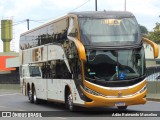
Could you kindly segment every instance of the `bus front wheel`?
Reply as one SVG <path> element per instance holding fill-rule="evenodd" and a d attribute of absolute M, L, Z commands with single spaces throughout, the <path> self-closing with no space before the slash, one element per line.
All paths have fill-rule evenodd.
<path fill-rule="evenodd" d="M 73 98 L 71 92 L 69 91 L 67 95 L 65 105 L 66 103 L 66 108 L 70 110 L 71 111 L 75 111 L 75 107 L 73 103 Z"/>

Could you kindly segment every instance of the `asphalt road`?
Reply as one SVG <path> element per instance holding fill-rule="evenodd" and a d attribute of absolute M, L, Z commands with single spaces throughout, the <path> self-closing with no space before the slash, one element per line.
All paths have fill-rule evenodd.
<path fill-rule="evenodd" d="M 50 117 L 50 116 L 54 117 L 54 119 L 76 119 L 82 119 L 87 117 L 87 120 L 94 119 L 96 120 L 100 118 L 100 119 L 104 119 L 106 120 L 106 117 L 114 118 L 111 116 L 116 116 L 114 119 L 120 120 L 117 118 L 122 116 L 122 114 L 126 116 L 127 115 L 134 115 L 142 113 L 148 111 L 147 115 L 148 114 L 153 113 L 151 112 L 154 111 L 156 112 L 153 114 L 156 114 L 158 110 L 160 114 L 160 102 L 156 102 L 148 101 L 145 105 L 141 105 L 129 106 L 127 110 L 128 111 L 121 111 L 119 112 L 116 107 L 106 108 L 92 108 L 90 109 L 78 108 L 79 111 L 77 112 L 70 112 L 66 110 L 63 104 L 52 103 L 34 104 L 30 103 L 27 97 L 22 95 L 19 91 L 4 91 L 0 90 L 0 111 L 14 111 L 18 112 L 23 113 L 26 111 L 31 111 L 32 114 L 33 112 L 45 114 Z M 146 117 L 145 115 L 145 119 L 150 119 L 154 117 L 154 115 L 152 114 L 153 116 L 151 117 Z M 155 117 L 155 119 L 160 119 L 157 117 Z M 139 117 L 140 119 L 143 117 Z M 128 118 L 126 117 L 125 117 L 126 119 Z"/>

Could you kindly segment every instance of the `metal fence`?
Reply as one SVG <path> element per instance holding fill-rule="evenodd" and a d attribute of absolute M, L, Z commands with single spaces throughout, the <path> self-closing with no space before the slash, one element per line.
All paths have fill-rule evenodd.
<path fill-rule="evenodd" d="M 146 70 L 146 80 L 149 81 L 160 81 L 160 66 L 155 66 L 157 67 L 148 67 Z"/>
<path fill-rule="evenodd" d="M 146 69 L 146 73 L 147 87 L 147 98 L 158 99 L 160 99 L 160 67 L 158 66 L 154 67 L 149 67 Z"/>

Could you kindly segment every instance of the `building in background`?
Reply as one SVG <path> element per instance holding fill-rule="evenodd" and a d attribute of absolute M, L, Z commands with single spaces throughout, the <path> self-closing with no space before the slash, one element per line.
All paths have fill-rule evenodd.
<path fill-rule="evenodd" d="M 154 60 L 153 53 L 153 49 L 150 45 L 146 44 L 144 44 L 145 53 L 146 65 L 148 67 L 153 67 L 160 66 L 160 45 L 158 45 L 159 47 L 159 57 L 155 59 Z"/>
<path fill-rule="evenodd" d="M 13 37 L 13 31 L 12 27 L 13 27 L 12 23 L 13 23 L 11 19 L 4 19 L 6 20 L 1 20 L 1 39 L 3 42 L 3 52 L 0 53 L 0 83 L 19 83 L 19 76 L 18 72 L 19 72 L 17 63 L 18 63 L 20 62 L 16 59 L 15 61 L 14 59 L 19 57 L 19 53 L 13 52 L 10 51 L 10 43 Z M 12 58 L 13 60 L 9 63 L 8 61 L 7 63 L 7 59 L 11 59 Z M 14 67 L 7 67 L 7 65 L 12 66 Z"/>

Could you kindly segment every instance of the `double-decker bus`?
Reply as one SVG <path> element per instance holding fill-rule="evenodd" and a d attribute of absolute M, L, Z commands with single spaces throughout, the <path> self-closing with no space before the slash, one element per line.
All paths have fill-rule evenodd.
<path fill-rule="evenodd" d="M 158 46 L 154 43 L 146 38 L 142 38 L 138 23 L 137 23 L 136 19 L 132 13 L 124 11 L 101 11 L 95 12 L 76 12 L 70 13 L 24 33 L 20 37 L 20 50 L 22 63 L 20 69 L 20 75 L 22 90 L 24 95 L 28 96 L 31 103 L 38 103 L 42 100 L 53 101 L 64 103 L 68 109 L 72 111 L 75 110 L 76 106 L 91 107 L 96 107 L 115 106 L 121 109 L 126 109 L 129 105 L 146 104 L 146 91 L 145 68 L 146 70 L 145 61 L 145 54 L 143 44 L 145 42 L 153 47 L 153 52 L 155 59 L 158 55 Z"/>

